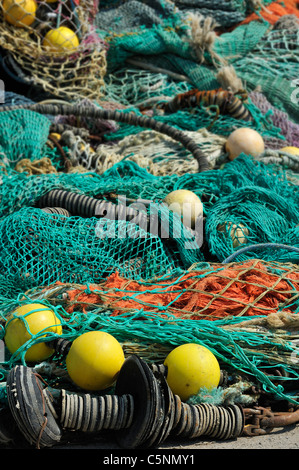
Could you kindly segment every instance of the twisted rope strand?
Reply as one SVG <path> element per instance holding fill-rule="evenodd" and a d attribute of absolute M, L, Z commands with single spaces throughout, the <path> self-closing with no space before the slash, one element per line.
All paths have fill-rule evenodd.
<path fill-rule="evenodd" d="M 132 112 L 127 113 L 123 113 L 116 110 L 99 109 L 94 107 L 82 107 L 74 105 L 66 105 L 56 103 L 58 104 L 26 104 L 11 106 L 3 106 L 0 108 L 0 112 L 17 110 L 20 109 L 27 109 L 46 115 L 72 115 L 88 117 L 94 119 L 101 119 L 125 123 L 139 127 L 149 128 L 166 135 L 179 142 L 189 151 L 198 162 L 199 172 L 208 171 L 210 167 L 206 156 L 192 139 L 183 132 L 164 123 L 145 116 L 140 116 Z"/>

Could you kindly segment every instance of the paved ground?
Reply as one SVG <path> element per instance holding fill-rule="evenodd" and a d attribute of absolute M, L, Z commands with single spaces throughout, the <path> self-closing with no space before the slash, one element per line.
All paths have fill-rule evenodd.
<path fill-rule="evenodd" d="M 101 457 L 112 454 L 116 456 L 127 455 L 140 455 L 143 451 L 145 456 L 153 454 L 162 454 L 169 455 L 175 450 L 176 454 L 181 451 L 190 455 L 198 455 L 198 451 L 211 450 L 232 450 L 236 451 L 251 450 L 264 450 L 275 449 L 284 450 L 299 449 L 299 425 L 294 425 L 283 428 L 277 428 L 267 435 L 250 437 L 239 437 L 238 439 L 226 441 L 219 441 L 204 439 L 197 439 L 193 441 L 187 440 L 167 440 L 156 449 L 152 449 L 145 451 L 125 450 L 120 448 L 112 437 L 108 438 L 99 437 L 96 441 L 91 442 L 87 438 L 79 443 L 62 444 L 52 449 L 87 449 L 91 450 L 94 449 L 100 451 Z"/>

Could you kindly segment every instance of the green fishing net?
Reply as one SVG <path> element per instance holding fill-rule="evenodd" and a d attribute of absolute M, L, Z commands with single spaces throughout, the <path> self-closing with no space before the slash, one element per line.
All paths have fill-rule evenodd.
<path fill-rule="evenodd" d="M 112 74 L 108 74 L 105 78 L 105 94 L 108 100 L 112 102 L 119 103 L 123 105 L 128 106 L 140 103 L 151 103 L 150 100 L 160 96 L 171 96 L 188 91 L 192 87 L 186 82 L 171 82 L 165 74 L 159 73 L 151 73 L 147 71 L 124 67 L 126 68 L 120 68 Z M 121 88 L 121 95 L 118 93 Z"/>
<path fill-rule="evenodd" d="M 46 157 L 56 170 L 61 170 L 63 166 L 60 155 L 56 148 L 50 148 L 47 144 L 51 124 L 51 120 L 46 116 L 27 110 L 15 110 L 17 111 L 5 112 L 0 113 L 0 143 L 1 167 L 8 169 L 14 169 L 19 162 L 25 159 L 31 162 L 39 160 Z"/>
<path fill-rule="evenodd" d="M 248 90 L 254 90 L 258 85 L 264 94 L 271 102 L 275 106 L 283 111 L 287 112 L 289 116 L 294 122 L 298 123 L 298 99 L 296 93 L 296 82 L 299 72 L 298 46 L 299 42 L 299 28 L 287 30 L 288 29 L 277 30 L 273 29 L 266 34 L 245 57 L 234 62 L 234 66 L 237 74 L 247 84 Z"/>
<path fill-rule="evenodd" d="M 127 277 L 142 278 L 146 279 L 169 272 L 174 268 L 175 264 L 170 255 L 169 249 L 165 247 L 159 237 L 154 237 L 140 229 L 138 234 L 135 225 L 119 221 L 115 224 L 111 221 L 102 219 L 100 223 L 97 219 L 76 217 L 67 218 L 60 215 L 45 214 L 41 209 L 25 208 L 5 218 L 1 224 L 0 230 L 1 236 L 1 245 L 0 249 L 2 254 L 1 271 L 6 273 L 8 282 L 14 280 L 16 285 L 25 285 L 29 288 L 34 286 L 50 284 L 58 280 L 62 282 L 85 283 L 95 283 L 117 270 Z M 18 241 L 11 234 L 17 234 Z"/>
<path fill-rule="evenodd" d="M 227 258 L 235 253 L 238 264 L 257 257 L 273 263 L 272 272 L 282 273 L 277 261 L 283 262 L 283 269 L 298 269 L 290 264 L 299 264 L 298 252 L 282 248 L 281 243 L 299 249 L 299 189 L 297 175 L 281 165 L 266 164 L 244 155 L 222 167 L 203 173 L 157 176 L 125 158 L 101 174 L 92 171 L 35 175 L 15 172 L 15 164 L 23 158 L 33 160 L 48 156 L 57 170 L 62 168 L 59 154 L 46 145 L 51 122 L 48 118 L 29 111 L 0 114 L 0 150 L 2 155 L 0 195 L 0 313 L 3 323 L 13 308 L 24 303 L 39 300 L 52 307 L 62 322 L 64 338 L 72 340 L 84 332 L 103 329 L 116 337 L 122 343 L 126 353 L 136 352 L 150 361 L 163 361 L 168 352 L 174 347 L 187 342 L 195 342 L 208 347 L 228 370 L 243 373 L 260 382 L 264 391 L 297 404 L 298 399 L 282 387 L 298 380 L 298 361 L 295 361 L 297 332 L 250 326 L 246 328 L 247 319 L 238 317 L 212 321 L 177 318 L 170 314 L 171 304 L 159 306 L 159 313 L 151 311 L 145 303 L 116 315 L 113 309 L 102 305 L 93 305 L 86 313 L 77 308 L 72 311 L 65 311 L 65 286 L 85 285 L 85 293 L 92 294 L 91 285 L 103 281 L 116 272 L 126 280 L 135 280 L 150 288 L 158 278 L 179 297 L 187 293 L 178 289 L 174 278 L 196 269 L 207 269 L 199 275 L 204 278 L 217 273 L 224 265 Z M 206 50 L 200 64 L 191 46 L 188 14 L 201 13 L 206 17 L 211 14 L 223 26 L 232 25 L 242 20 L 252 8 L 251 3 L 237 0 L 200 2 L 179 0 L 175 2 L 102 2 L 96 24 L 98 33 L 107 43 L 108 72 L 105 77 L 105 102 L 129 107 L 123 111 L 141 113 L 136 105 L 140 103 L 157 103 L 194 87 L 209 91 L 220 86 L 217 75 L 220 64 L 232 64 L 250 92 L 259 85 L 271 103 L 288 113 L 294 121 L 298 118 L 296 104 L 292 100 L 293 82 L 298 74 L 298 30 L 272 30 L 265 21 L 254 21 L 215 38 L 212 50 Z M 197 247 L 190 238 L 190 233 L 175 216 L 167 240 L 146 230 L 139 232 L 142 236 L 135 237 L 136 226 L 131 222 L 46 213 L 37 207 L 39 199 L 55 188 L 110 201 L 111 194 L 160 201 L 173 189 L 189 189 L 201 198 L 204 208 L 204 245 Z M 213 123 L 212 132 L 226 137 L 233 129 L 244 126 L 244 122 L 222 115 L 214 122 L 214 112 L 200 107 L 192 114 L 183 110 L 168 116 L 154 114 L 154 118 L 186 131 L 195 131 Z M 254 119 L 245 126 L 255 128 L 264 138 L 281 137 L 279 128 L 249 100 L 246 104 Z M 105 144 L 110 145 L 145 129 L 117 123 L 117 131 L 103 134 Z M 47 364 L 37 365 L 35 370 L 50 371 L 49 381 L 59 381 L 50 369 L 65 366 L 55 354 Z M 230 231 L 232 226 L 242 227 L 242 244 L 234 243 Z M 8 358 L 1 371 L 4 382 L 8 370 L 21 356 Z M 298 298 L 290 305 L 279 305 L 279 314 L 289 306 L 294 314 L 298 314 Z M 34 335 L 22 350 L 22 361 L 28 347 L 41 339 L 39 335 Z M 137 69 L 128 61 L 132 59 L 149 66 L 146 70 Z M 159 217 L 160 226 L 167 217 L 167 210 L 160 209 Z M 249 248 L 254 244 L 264 244 L 259 253 Z M 138 299 L 138 292 L 127 292 L 127 299 Z M 282 376 L 276 370 L 280 368 L 286 373 Z M 2 324 L 0 332 L 4 339 L 4 328 Z M 240 247 L 249 249 L 239 254 Z M 180 238 L 174 235 L 178 227 Z M 223 263 L 220 268 L 211 263 Z M 142 27 L 138 24 L 146 16 Z M 108 237 L 100 237 L 103 230 Z M 169 72 L 177 78 L 172 81 Z"/>
<path fill-rule="evenodd" d="M 51 123 L 48 118 L 28 110 L 18 110 L 9 112 L 0 113 L 0 151 L 12 161 L 16 163 L 21 158 L 27 158 L 34 159 L 39 158 L 45 149 L 45 145 L 48 138 Z"/>
<path fill-rule="evenodd" d="M 216 74 L 222 65 L 233 65 L 238 77 L 244 82 L 248 91 L 252 91 L 259 87 L 271 103 L 287 113 L 294 122 L 298 122 L 297 101 L 294 97 L 294 81 L 298 75 L 298 39 L 299 29 L 286 26 L 280 29 L 273 27 L 265 21 L 252 21 L 247 24 L 240 25 L 230 32 L 222 31 L 220 35 L 215 37 L 213 44 L 210 48 L 192 43 L 191 30 L 191 21 L 187 14 L 182 16 L 181 7 L 193 2 L 178 2 L 179 11 L 174 11 L 169 16 L 161 14 L 158 21 L 154 21 L 151 25 L 126 29 L 124 22 L 118 33 L 111 33 L 111 28 L 102 25 L 107 11 L 103 10 L 103 16 L 99 14 L 97 22 L 98 34 L 104 38 L 108 45 L 107 58 L 108 63 L 107 76 L 112 75 L 127 64 L 131 58 L 142 68 L 152 69 L 153 72 L 164 69 L 165 73 L 182 75 L 186 76 L 186 81 L 199 90 L 209 90 L 219 88 L 220 84 Z M 225 2 L 225 9 L 231 13 L 235 10 L 246 12 L 251 7 L 244 2 Z M 203 47 L 202 61 L 197 60 L 196 53 L 199 47 Z M 204 14 L 201 7 L 197 5 L 197 15 Z M 211 19 L 217 10 L 211 9 Z M 220 6 L 212 3 L 218 11 Z M 122 11 L 123 19 L 127 16 Z M 136 21 L 141 21 L 137 14 Z"/>
<path fill-rule="evenodd" d="M 293 359 L 297 353 L 296 342 L 297 334 L 280 331 L 276 334 L 264 328 L 254 328 L 249 318 L 232 317 L 214 321 L 184 319 L 175 317 L 164 310 L 162 315 L 142 310 L 128 310 L 114 316 L 112 309 L 99 305 L 88 310 L 87 314 L 76 309 L 72 312 L 64 310 L 64 286 L 54 285 L 32 290 L 25 294 L 20 295 L 12 301 L 2 302 L 1 316 L 4 320 L 8 312 L 27 303 L 38 302 L 53 309 L 63 328 L 63 337 L 71 341 L 86 332 L 102 330 L 111 334 L 122 344 L 125 354 L 137 353 L 148 362 L 163 363 L 167 355 L 174 347 L 187 343 L 197 343 L 210 349 L 217 358 L 222 367 L 231 374 L 244 374 L 248 382 L 258 380 L 264 392 L 272 394 L 278 400 L 285 399 L 294 404 L 298 404 L 298 399 L 287 387 L 298 380 L 298 363 Z M 51 358 L 43 362 L 31 365 L 37 373 L 41 373 L 46 379 L 49 385 L 56 387 L 65 386 L 65 360 L 55 353 Z M 8 354 L 1 370 L 2 381 L 6 379 L 7 371 L 16 363 L 21 362 L 26 364 L 25 355 L 29 347 L 45 339 L 42 332 L 35 334 L 31 333 L 31 337 L 14 355 Z M 166 286 L 173 282 L 173 289 L 177 287 L 172 275 L 162 276 Z M 57 334 L 50 332 L 47 336 L 47 341 L 57 338 Z M 279 367 L 285 370 L 285 375 L 281 376 L 278 371 Z M 255 316 L 253 320 L 257 322 L 263 317 Z M 207 272 L 213 272 L 213 268 L 206 266 Z M 72 390 L 73 384 L 67 382 L 67 387 Z M 86 285 L 86 293 L 93 293 Z M 76 288 L 75 283 L 68 287 Z M 4 338 L 4 329 L 0 334 Z M 178 291 L 178 296 L 184 293 Z M 101 295 L 105 296 L 104 290 Z"/>
<path fill-rule="evenodd" d="M 252 102 L 248 100 L 247 108 L 253 117 L 253 120 L 245 123 L 241 120 L 236 119 L 231 116 L 216 115 L 217 111 L 214 109 L 208 109 L 202 106 L 195 110 L 192 114 L 192 120 L 190 120 L 190 112 L 185 110 L 180 110 L 175 113 L 164 115 L 154 115 L 154 119 L 158 121 L 164 122 L 172 126 L 185 131 L 195 131 L 202 128 L 209 128 L 213 133 L 224 136 L 228 136 L 234 128 L 247 127 L 252 128 L 258 132 L 264 137 L 273 137 L 282 138 L 279 128 L 273 125 L 268 116 L 262 114 Z M 125 138 L 126 136 L 136 134 L 144 129 L 128 124 L 120 124 L 118 129 L 112 134 L 104 134 L 107 141 L 118 139 L 117 140 Z M 142 115 L 138 109 L 129 107 L 125 112 L 133 111 L 137 114 Z"/>
<path fill-rule="evenodd" d="M 214 256 L 221 261 L 236 250 L 228 234 L 219 230 L 219 224 L 228 223 L 238 224 L 242 222 L 248 230 L 247 244 L 258 243 L 284 243 L 299 247 L 299 232 L 296 223 L 298 217 L 299 187 L 290 182 L 282 170 L 278 178 L 276 169 L 271 171 L 271 167 L 243 155 L 220 170 L 213 170 L 203 173 L 155 177 L 134 163 L 127 161 L 120 162 L 102 175 L 90 174 L 70 174 L 29 176 L 12 172 L 2 177 L 1 194 L 1 266 L 10 279 L 15 278 L 36 285 L 59 279 L 69 283 L 73 279 L 77 282 L 94 282 L 98 275 L 103 276 L 117 269 L 129 277 L 148 278 L 164 274 L 175 268 L 188 268 L 195 262 L 204 260 L 203 249 L 190 249 L 188 231 L 183 231 L 178 239 L 170 232 L 170 238 L 175 242 L 172 248 L 160 238 L 147 233 L 139 239 L 128 235 L 122 238 L 105 239 L 94 237 L 97 219 L 89 219 L 49 215 L 34 207 L 40 198 L 52 189 L 63 189 L 94 197 L 112 193 L 135 199 L 162 200 L 171 191 L 177 189 L 189 189 L 199 196 L 204 203 L 205 227 L 205 238 L 211 252 L 204 256 Z M 293 260 L 299 254 L 286 252 L 282 253 L 284 261 Z M 266 250 L 265 259 L 275 259 L 276 253 Z M 161 208 L 160 223 L 167 219 L 166 209 Z M 129 233 L 134 227 L 126 222 Z M 252 257 L 252 253 L 244 253 L 245 258 Z M 108 230 L 116 229 L 114 224 Z"/>

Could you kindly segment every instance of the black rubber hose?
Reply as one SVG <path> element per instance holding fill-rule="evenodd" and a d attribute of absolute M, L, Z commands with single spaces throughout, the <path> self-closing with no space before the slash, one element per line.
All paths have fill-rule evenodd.
<path fill-rule="evenodd" d="M 143 218 L 146 222 L 147 220 L 146 215 L 138 211 L 121 204 L 117 205 L 108 201 L 96 199 L 85 195 L 63 190 L 56 189 L 50 191 L 41 197 L 36 203 L 35 206 L 42 209 L 50 207 L 58 207 L 67 211 L 74 216 L 89 217 L 106 217 L 113 220 L 129 220 L 134 218 L 141 222 Z"/>
<path fill-rule="evenodd" d="M 74 216 L 105 218 L 118 221 L 123 220 L 134 223 L 144 230 L 155 235 L 157 234 L 158 226 L 158 220 L 154 214 L 148 217 L 146 213 L 127 206 L 123 204 L 115 204 L 109 201 L 97 199 L 86 195 L 64 190 L 54 189 L 45 194 L 35 203 L 35 207 L 39 208 L 49 213 L 54 213 L 66 215 L 70 214 Z M 168 238 L 168 233 L 167 226 L 165 231 L 162 224 L 159 230 L 162 237 Z M 196 236 L 196 232 L 189 227 L 185 226 L 185 229 L 190 233 L 192 237 Z"/>
<path fill-rule="evenodd" d="M 27 109 L 46 115 L 62 115 L 66 116 L 71 115 L 86 117 L 93 119 L 100 119 L 121 122 L 139 127 L 148 128 L 166 135 L 179 142 L 191 153 L 198 163 L 198 171 L 201 172 L 210 170 L 210 166 L 206 156 L 199 148 L 197 143 L 183 132 L 167 124 L 146 116 L 141 116 L 131 112 L 122 112 L 115 110 L 109 110 L 86 106 L 87 107 L 73 105 L 55 104 L 40 104 L 26 104 L 11 106 L 0 106 L 0 112 L 17 110 L 20 109 Z"/>

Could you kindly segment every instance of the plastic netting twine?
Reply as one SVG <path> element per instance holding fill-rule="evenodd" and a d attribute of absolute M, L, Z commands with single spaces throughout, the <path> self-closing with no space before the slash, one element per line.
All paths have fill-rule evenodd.
<path fill-rule="evenodd" d="M 4 320 L 17 305 L 38 300 L 53 308 L 63 325 L 63 336 L 71 340 L 88 330 L 102 329 L 114 335 L 122 343 L 126 353 L 136 352 L 150 361 L 162 361 L 173 347 L 186 342 L 195 342 L 207 346 L 225 366 L 234 371 L 241 371 L 259 380 L 266 391 L 296 403 L 297 399 L 279 384 L 298 380 L 297 342 L 298 312 L 298 252 L 283 248 L 282 243 L 299 249 L 298 210 L 298 184 L 293 184 L 287 172 L 275 165 L 266 165 L 243 155 L 220 170 L 180 175 L 156 176 L 128 160 L 120 161 L 101 175 L 94 172 L 59 174 L 59 156 L 45 145 L 51 123 L 46 117 L 24 110 L 0 114 L 7 124 L 1 126 L 2 165 L 0 195 L 1 280 L 0 285 L 1 315 Z M 91 47 L 103 58 L 104 40 L 110 44 L 107 54 L 109 70 L 115 73 L 106 77 L 106 97 L 133 107 L 137 100 L 146 100 L 159 92 L 167 97 L 195 86 L 201 89 L 218 88 L 219 82 L 212 67 L 214 58 L 206 51 L 203 64 L 198 64 L 186 35 L 186 18 L 195 8 L 195 1 L 176 2 L 181 11 L 174 11 L 171 2 L 151 2 L 161 12 L 155 16 L 149 6 L 132 1 L 116 6 L 117 11 L 105 13 L 105 2 L 96 20 L 99 36 L 99 49 Z M 111 192 L 129 197 L 161 200 L 172 190 L 181 188 L 193 190 L 204 202 L 204 245 L 188 251 L 185 245 L 188 235 L 177 218 L 174 223 L 184 235 L 178 241 L 170 236 L 171 243 L 146 231 L 137 239 L 132 236 L 110 242 L 95 236 L 98 219 L 92 217 L 66 216 L 48 213 L 37 207 L 39 199 L 53 189 L 61 189 L 96 198 L 108 198 Z M 251 90 L 259 83 L 269 98 L 296 121 L 295 105 L 290 101 L 291 90 L 287 78 L 295 78 L 299 60 L 294 46 L 299 30 L 270 31 L 268 22 L 251 22 L 215 39 L 213 50 L 235 68 Z M 60 61 L 54 53 L 50 72 L 51 82 L 37 81 L 42 75 L 26 68 L 26 51 L 40 51 L 43 30 L 39 26 L 38 19 L 29 28 L 33 35 L 28 44 L 28 28 L 21 28 L 14 38 L 2 39 L 1 45 L 8 50 L 8 64 L 14 70 L 19 67 L 41 85 L 55 94 L 68 92 L 67 84 L 57 91 L 56 83 L 61 76 L 52 70 Z M 129 57 L 136 54 L 146 55 L 148 62 L 158 66 L 167 64 L 169 71 L 183 74 L 190 80 L 169 85 L 163 74 L 152 81 L 153 74 L 133 75 L 121 68 Z M 227 27 L 241 21 L 248 14 L 247 2 L 209 2 L 196 4 L 207 15 L 221 11 L 217 20 Z M 210 123 L 213 118 L 200 108 L 192 117 L 183 111 L 167 117 L 155 116 L 156 120 L 169 123 L 183 130 L 194 131 Z M 21 157 L 32 160 L 49 155 L 55 174 L 32 175 L 15 171 Z M 250 125 L 269 138 L 279 138 L 279 126 L 249 101 L 249 108 L 255 117 Z M 25 362 L 25 353 L 33 343 L 46 340 L 41 332 L 33 337 L 3 365 L 2 374 L 17 361 Z M 243 123 L 228 117 L 219 117 L 212 130 L 224 136 Z M 37 14 L 50 14 L 51 24 L 67 24 L 56 7 L 40 2 L 43 8 Z M 116 140 L 140 132 L 140 128 L 122 124 L 115 133 L 105 135 L 106 139 Z M 135 228 L 130 222 L 122 221 L 113 226 L 105 219 L 101 228 L 110 229 L 112 238 L 119 229 L 133 235 Z M 127 24 L 129 10 L 138 7 L 148 19 L 148 26 L 135 31 L 137 15 Z M 241 228 L 240 240 L 231 238 L 231 224 Z M 2 38 L 7 38 L 11 27 L 2 21 Z M 123 98 L 116 96 L 120 81 L 125 83 Z M 61 364 L 61 359 L 54 356 L 45 368 Z M 268 55 L 269 75 L 260 73 Z M 234 253 L 238 262 L 226 265 L 225 260 Z M 258 261 L 256 251 L 249 251 L 253 244 L 261 244 Z M 285 371 L 284 377 L 275 374 L 278 367 Z M 75 77 L 71 74 L 70 85 L 73 94 Z M 109 34 L 111 28 L 116 32 L 117 21 L 120 34 Z M 69 58 L 78 60 L 79 50 Z M 240 245 L 249 249 L 239 253 Z M 287 62 L 280 51 L 288 53 Z M 66 16 L 75 17 L 72 9 Z M 44 54 L 38 56 L 44 65 Z M 49 334 L 47 342 L 56 336 Z M 100 98 L 96 93 L 87 96 Z"/>
<path fill-rule="evenodd" d="M 98 219 L 48 214 L 35 206 L 43 195 L 54 189 L 63 189 L 94 197 L 113 192 L 132 198 L 161 199 L 173 189 L 184 188 L 193 190 L 204 202 L 206 219 L 205 237 L 210 250 L 220 262 L 236 250 L 228 231 L 217 230 L 219 223 L 245 224 L 247 245 L 268 240 L 279 243 L 287 241 L 298 248 L 298 187 L 290 182 L 281 168 L 277 175 L 277 169 L 242 155 L 219 171 L 159 177 L 152 175 L 132 162 L 122 161 L 100 176 L 94 173 L 45 175 L 35 176 L 17 173 L 8 164 L 2 173 L 1 198 L 1 271 L 6 273 L 2 280 L 1 298 L 3 319 L 14 306 L 37 299 L 54 306 L 63 324 L 65 338 L 73 338 L 87 330 L 102 328 L 111 333 L 122 342 L 126 351 L 138 351 L 150 360 L 159 361 L 174 346 L 193 340 L 207 346 L 227 365 L 258 378 L 266 389 L 281 397 L 293 400 L 266 370 L 278 366 L 283 367 L 291 380 L 298 377 L 292 354 L 296 353 L 296 333 L 290 334 L 259 329 L 268 320 L 272 329 L 288 323 L 295 326 L 298 307 L 298 271 L 288 263 L 298 260 L 298 253 L 278 249 L 274 250 L 272 245 L 263 251 L 263 264 L 240 264 L 236 271 L 227 272 L 223 266 L 205 261 L 205 251 L 201 249 L 185 250 L 183 237 L 178 245 L 166 245 L 161 238 L 145 233 L 143 238 L 126 237 L 112 244 L 94 236 Z M 34 336 L 10 361 L 9 365 L 23 357 L 32 342 L 41 341 L 41 335 Z M 232 302 L 239 279 L 242 291 L 247 286 L 249 298 L 237 296 Z M 257 331 L 246 330 L 248 316 L 259 322 Z M 205 293 L 210 300 L 206 303 L 204 297 L 192 296 L 193 291 Z M 40 141 L 42 150 L 46 134 L 41 129 Z M 252 258 L 250 251 L 240 257 L 246 260 Z M 122 221 L 127 230 L 133 229 L 130 223 Z M 230 205 L 229 201 L 238 199 L 240 203 Z M 204 306 L 198 305 L 198 299 L 204 300 Z M 284 265 L 277 262 L 280 256 Z M 274 287 L 278 293 L 273 297 Z M 24 152 L 28 144 L 24 141 Z M 127 283 L 130 278 L 134 284 Z"/>
<path fill-rule="evenodd" d="M 282 8 L 274 2 L 273 12 L 267 8 L 258 13 L 257 20 L 268 11 L 267 20 L 241 22 L 252 8 L 252 2 L 210 2 L 204 5 L 188 1 L 174 3 L 179 7 L 175 10 L 172 2 L 156 2 L 152 5 L 144 5 L 140 2 L 132 0 L 123 4 L 105 9 L 105 4 L 98 14 L 95 23 L 99 34 L 109 45 L 107 53 L 107 71 L 113 73 L 133 57 L 137 64 L 149 69 L 153 66 L 185 76 L 197 89 L 206 90 L 218 88 L 220 84 L 217 73 L 221 65 L 233 65 L 239 78 L 245 83 L 248 91 L 253 91 L 259 85 L 265 96 L 271 98 L 271 102 L 287 113 L 297 123 L 298 115 L 295 101 L 291 99 L 294 89 L 292 84 L 298 75 L 298 56 L 297 49 L 299 29 L 295 27 L 287 27 L 275 26 L 270 29 L 269 18 L 278 18 L 274 7 Z M 190 30 L 191 14 L 211 18 L 223 28 L 229 14 L 232 24 L 239 26 L 228 32 L 223 32 L 215 37 L 211 48 L 205 44 L 197 43 Z M 298 14 L 294 6 L 295 2 L 290 1 L 286 5 L 284 13 Z M 200 47 L 204 48 L 200 62 L 195 55 Z M 133 9 L 140 14 L 131 19 L 129 12 Z M 141 17 L 143 21 L 141 29 L 137 24 Z"/>
<path fill-rule="evenodd" d="M 103 80 L 106 70 L 106 63 L 105 46 L 103 42 L 94 31 L 93 22 L 98 6 L 93 0 L 84 0 L 79 2 L 71 0 L 66 1 L 26 0 L 15 4 L 10 0 L 0 0 L 0 44 L 4 51 L 1 63 L 11 76 L 26 85 L 33 85 L 48 93 L 65 99 L 98 98 L 102 95 Z"/>
<path fill-rule="evenodd" d="M 202 269 L 198 266 L 189 272 L 189 288 L 180 289 L 180 283 L 186 274 L 181 273 L 177 278 L 164 276 L 155 287 L 145 282 L 141 283 L 143 299 L 138 300 L 138 287 L 135 281 L 132 286 L 127 284 L 127 290 L 109 288 L 109 279 L 105 285 L 91 286 L 68 285 L 59 283 L 22 294 L 16 302 L 11 302 L 7 308 L 36 300 L 52 307 L 63 325 L 64 337 L 72 340 L 84 332 L 96 329 L 102 329 L 114 335 L 122 344 L 126 354 L 136 353 L 146 357 L 147 361 L 162 362 L 167 354 L 175 346 L 189 342 L 195 342 L 208 347 L 225 367 L 232 371 L 242 372 L 259 380 L 266 392 L 273 393 L 276 398 L 286 398 L 292 402 L 297 403 L 296 397 L 289 395 L 279 383 L 281 376 L 275 374 L 275 367 L 282 367 L 288 375 L 290 381 L 298 379 L 298 372 L 294 364 L 294 357 L 297 353 L 295 345 L 297 338 L 296 327 L 299 323 L 295 309 L 293 315 L 289 309 L 278 314 L 274 306 L 273 313 L 266 316 L 267 302 L 255 306 L 263 311 L 263 316 L 248 317 L 241 322 L 238 316 L 232 316 L 225 320 L 194 320 L 183 317 L 184 312 L 180 311 L 179 318 L 171 313 L 176 310 L 175 304 L 169 300 L 169 291 L 177 302 L 191 291 L 200 292 L 200 285 L 217 275 L 221 278 L 223 267 L 209 266 Z M 271 279 L 271 283 L 264 293 L 272 292 L 268 300 L 271 305 L 273 285 L 277 285 L 277 280 L 282 278 L 290 288 L 290 298 L 296 298 L 295 291 L 298 287 L 298 272 L 286 270 L 277 264 L 254 262 L 252 266 L 238 266 L 239 274 L 246 272 L 255 275 L 255 279 L 248 278 L 248 295 L 252 295 L 252 288 L 258 281 L 258 274 L 267 271 Z M 44 341 L 43 332 L 33 336 L 5 365 L 10 366 L 19 360 L 25 362 L 24 357 L 28 347 L 37 342 Z M 126 292 L 136 299 L 136 310 L 131 303 L 128 309 L 118 306 L 117 298 L 126 297 Z M 168 299 L 164 307 L 159 305 L 160 316 L 152 307 L 150 301 L 162 300 L 163 296 Z M 64 368 L 60 358 L 54 358 L 48 368 L 55 367 L 56 361 L 60 361 L 58 367 Z M 245 303 L 240 306 L 240 301 L 236 301 L 236 309 L 245 309 Z M 41 364 L 36 367 L 40 370 L 47 370 L 47 364 Z M 287 325 L 291 328 L 287 334 L 281 329 Z M 55 334 L 49 333 L 47 340 L 55 338 Z M 223 273 L 223 280 L 227 279 L 227 274 Z M 235 280 L 235 272 L 231 277 Z M 286 286 L 279 286 L 284 290 Z M 260 291 L 265 288 L 261 285 Z"/>

